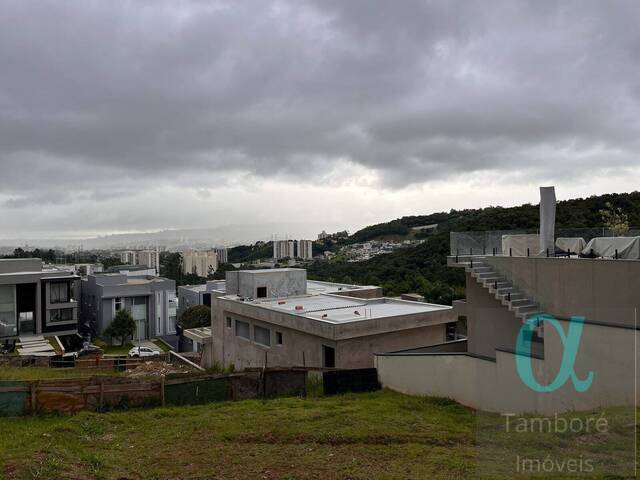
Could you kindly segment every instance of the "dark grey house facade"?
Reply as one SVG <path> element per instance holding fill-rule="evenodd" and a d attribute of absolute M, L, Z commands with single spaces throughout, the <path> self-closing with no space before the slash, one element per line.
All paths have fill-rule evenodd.
<path fill-rule="evenodd" d="M 0 259 L 0 341 L 10 340 L 20 337 L 39 335 L 48 336 L 72 334 L 77 333 L 78 313 L 79 276 L 53 268 L 43 268 L 42 259 L 32 258 L 28 259 Z"/>
<path fill-rule="evenodd" d="M 120 309 L 128 310 L 136 322 L 137 328 L 134 340 L 142 340 L 159 337 L 163 338 L 171 342 L 175 340 L 177 315 L 177 302 L 175 281 L 160 277 L 143 276 L 137 277 L 116 273 L 109 274 L 89 275 L 82 281 L 82 321 L 90 327 L 94 335 L 101 336 Z"/>

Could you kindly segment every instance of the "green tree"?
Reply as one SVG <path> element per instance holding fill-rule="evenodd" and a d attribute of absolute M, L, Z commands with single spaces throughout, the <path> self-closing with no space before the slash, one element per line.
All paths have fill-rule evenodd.
<path fill-rule="evenodd" d="M 136 330 L 136 324 L 129 311 L 121 309 L 116 314 L 113 320 L 104 332 L 104 335 L 110 338 L 113 344 L 113 339 L 120 339 L 120 345 L 124 345 L 126 339 L 133 336 Z"/>
<path fill-rule="evenodd" d="M 599 211 L 601 217 L 605 227 L 611 231 L 614 236 L 621 236 L 628 232 L 629 226 L 628 216 L 619 208 L 614 207 L 611 202 L 606 202 L 605 205 L 606 208 Z"/>
<path fill-rule="evenodd" d="M 211 308 L 205 305 L 197 305 L 187 309 L 182 315 L 180 319 L 180 323 L 185 329 L 192 328 L 197 328 L 209 326 L 211 325 Z"/>

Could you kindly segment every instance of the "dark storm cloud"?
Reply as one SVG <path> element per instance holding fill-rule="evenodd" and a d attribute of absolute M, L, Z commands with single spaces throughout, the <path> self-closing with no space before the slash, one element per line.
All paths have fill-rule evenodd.
<path fill-rule="evenodd" d="M 520 171 L 525 164 L 544 177 L 556 172 L 557 152 L 562 152 L 565 173 L 637 165 L 640 124 L 640 13 L 636 2 L 439 2 L 406 0 L 401 2 L 334 1 L 65 1 L 0 1 L 0 192 L 11 196 L 4 207 L 21 207 L 72 187 L 102 199 L 116 186 L 124 195 L 135 193 L 141 179 L 209 188 L 214 171 L 220 183 L 227 172 L 238 172 L 259 177 L 295 176 L 311 183 L 343 159 L 377 172 L 385 185 L 394 187 L 483 170 Z"/>

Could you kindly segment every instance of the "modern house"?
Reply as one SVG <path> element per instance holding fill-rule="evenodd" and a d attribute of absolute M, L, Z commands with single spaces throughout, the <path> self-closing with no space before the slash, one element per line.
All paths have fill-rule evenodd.
<path fill-rule="evenodd" d="M 225 294 L 225 280 L 213 280 L 201 285 L 194 285 L 178 286 L 178 321 L 186 309 L 199 305 L 205 305 L 211 307 L 211 298 L 217 296 L 221 296 Z"/>
<path fill-rule="evenodd" d="M 379 287 L 353 286 L 307 281 L 305 269 L 275 269 L 227 272 L 224 296 L 212 297 L 212 337 L 210 342 L 205 344 L 204 359 L 205 365 L 233 365 L 237 368 L 267 366 L 299 366 L 333 368 L 356 368 L 373 366 L 375 353 L 404 347 L 440 343 L 446 340 L 447 324 L 454 321 L 452 307 L 384 298 Z"/>
<path fill-rule="evenodd" d="M 161 337 L 170 342 L 175 340 L 177 316 L 177 299 L 175 291 L 175 281 L 160 277 L 150 276 L 130 276 L 119 273 L 109 273 L 97 275 L 89 275 L 81 281 L 82 301 L 82 321 L 89 326 L 94 334 L 100 336 L 110 324 L 119 309 L 129 310 L 137 324 L 137 329 L 134 339 L 139 340 Z"/>
<path fill-rule="evenodd" d="M 50 336 L 72 334 L 77 333 L 79 281 L 80 277 L 70 272 L 54 268 L 43 268 L 42 259 L 32 258 L 28 259 L 0 259 L 0 341 L 37 335 Z"/>
<path fill-rule="evenodd" d="M 383 386 L 406 393 L 446 397 L 480 410 L 508 413 L 534 412 L 543 414 L 600 407 L 634 405 L 639 399 L 636 391 L 638 354 L 636 346 L 640 307 L 640 251 L 630 250 L 621 259 L 622 249 L 602 247 L 595 257 L 591 245 L 632 245 L 636 240 L 606 237 L 589 240 L 583 251 L 556 256 L 554 246 L 567 244 L 567 237 L 550 232 L 545 240 L 542 227 L 535 243 L 519 234 L 514 238 L 507 232 L 451 233 L 452 252 L 448 260 L 450 267 L 464 269 L 466 278 L 466 301 L 453 302 L 455 314 L 467 320 L 468 339 L 438 345 L 390 351 L 376 356 L 376 365 Z M 585 242 L 572 241 L 576 246 Z"/>

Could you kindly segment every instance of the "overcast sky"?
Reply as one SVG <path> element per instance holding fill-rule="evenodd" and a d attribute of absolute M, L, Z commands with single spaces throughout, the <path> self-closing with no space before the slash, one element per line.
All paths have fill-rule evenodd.
<path fill-rule="evenodd" d="M 42 234 L 73 235 L 284 221 L 316 222 L 330 228 L 347 225 L 361 226 L 406 215 L 458 208 L 538 202 L 538 185 L 554 184 L 560 199 L 640 188 L 640 6 L 637 1 L 504 1 L 370 1 L 342 0 L 240 1 L 0 0 L 0 238 Z"/>

